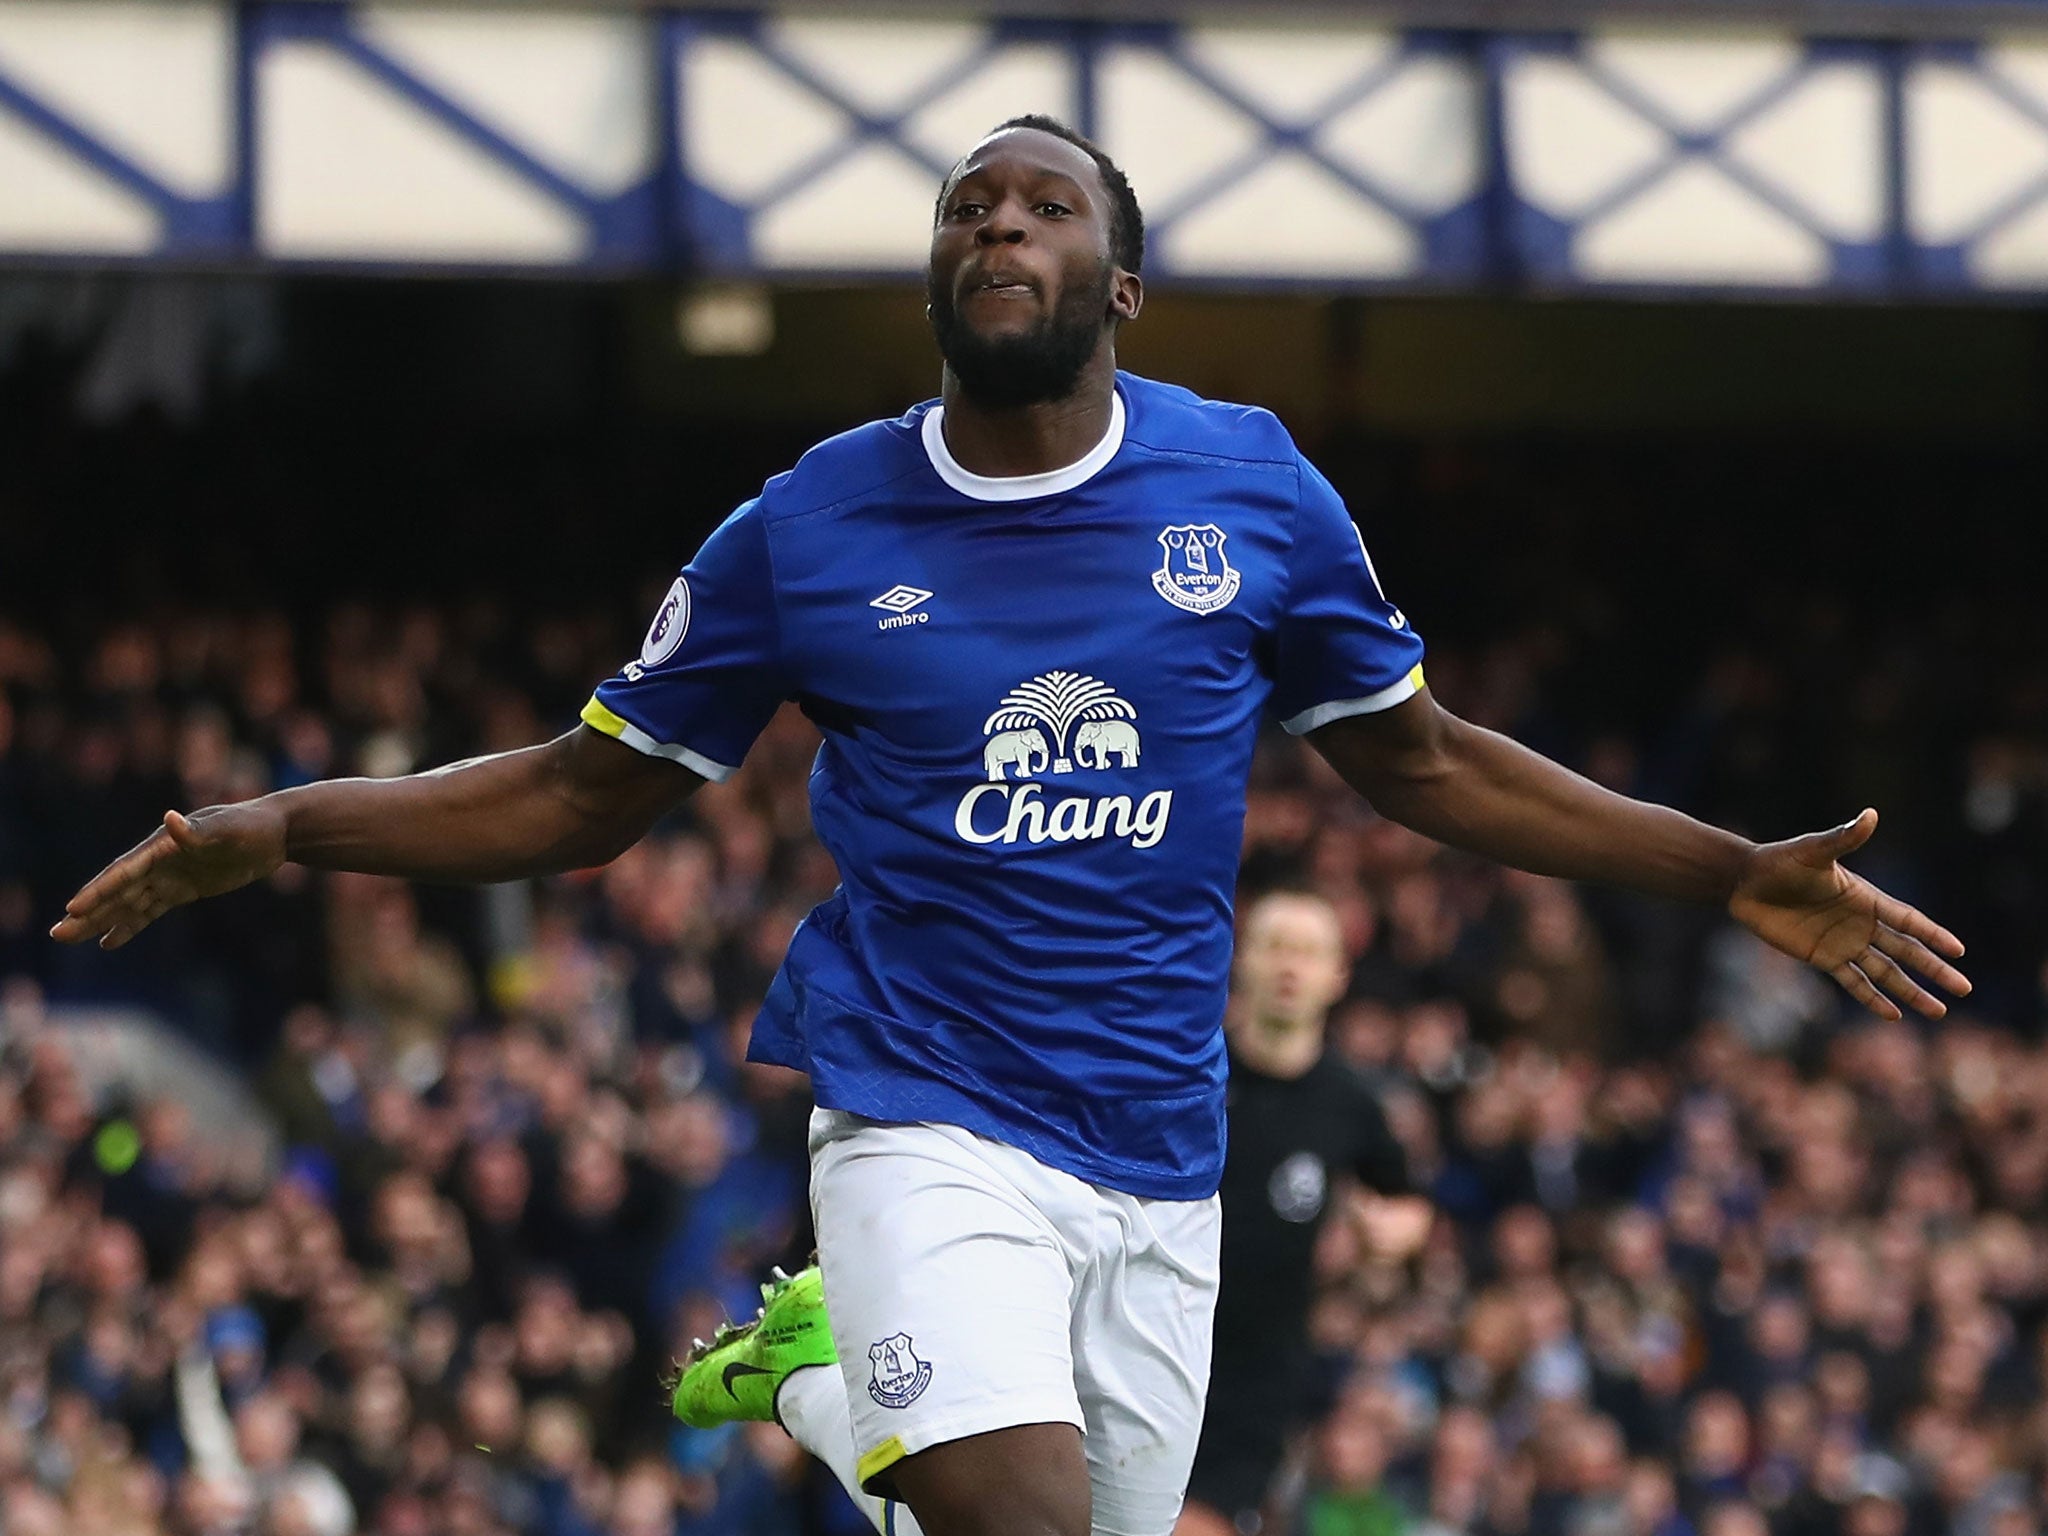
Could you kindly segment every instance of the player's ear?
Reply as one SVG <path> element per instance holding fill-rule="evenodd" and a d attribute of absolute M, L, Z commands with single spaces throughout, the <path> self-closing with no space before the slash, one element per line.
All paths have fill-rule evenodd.
<path fill-rule="evenodd" d="M 1138 275 L 1118 267 L 1114 271 L 1110 300 L 1110 315 L 1121 324 L 1136 319 L 1142 307 L 1143 299 L 1143 285 Z"/>

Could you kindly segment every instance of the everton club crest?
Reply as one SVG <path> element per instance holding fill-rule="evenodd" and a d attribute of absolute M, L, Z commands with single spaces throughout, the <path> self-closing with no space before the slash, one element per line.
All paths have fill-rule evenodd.
<path fill-rule="evenodd" d="M 905 1408 L 923 1393 L 931 1378 L 933 1366 L 916 1355 L 909 1334 L 898 1332 L 871 1345 L 869 1354 L 874 1369 L 868 1387 L 869 1394 L 881 1405 L 891 1408 Z"/>
<path fill-rule="evenodd" d="M 1230 565 L 1223 551 L 1227 535 L 1214 524 L 1168 526 L 1158 535 L 1164 553 L 1161 566 L 1151 576 L 1156 591 L 1171 604 L 1193 613 L 1215 612 L 1232 601 L 1241 585 L 1241 574 Z"/>

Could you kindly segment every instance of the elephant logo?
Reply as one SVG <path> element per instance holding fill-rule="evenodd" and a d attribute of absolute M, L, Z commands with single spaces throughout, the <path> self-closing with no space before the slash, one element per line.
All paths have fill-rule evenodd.
<path fill-rule="evenodd" d="M 990 738 L 984 749 L 984 768 L 990 781 L 1002 781 L 1005 777 L 1005 768 L 1014 767 L 1013 778 L 1022 779 L 1043 773 L 1049 765 L 1051 755 L 1044 735 L 1036 728 L 1002 731 Z"/>
<path fill-rule="evenodd" d="M 1170 525 L 1157 536 L 1163 552 L 1161 565 L 1151 576 L 1156 591 L 1170 603 L 1192 613 L 1208 613 L 1222 608 L 1231 602 L 1241 586 L 1241 574 L 1230 565 L 1223 549 L 1228 536 L 1214 524 Z"/>
<path fill-rule="evenodd" d="M 871 1345 L 869 1355 L 873 1368 L 868 1390 L 871 1397 L 886 1408 L 906 1408 L 927 1388 L 933 1372 L 932 1364 L 917 1357 L 908 1333 L 897 1332 Z"/>
<path fill-rule="evenodd" d="M 1059 785 L 1058 776 L 1138 766 L 1141 749 L 1136 707 L 1104 681 L 1084 673 L 1054 669 L 1011 688 L 984 723 L 983 780 L 967 787 L 955 809 L 954 832 L 965 843 L 990 849 L 1117 840 L 1140 852 L 1159 847 L 1167 835 L 1174 790 L 1158 786 L 1147 791 L 1113 778 L 1098 795 L 1085 778 Z M 878 1352 L 894 1342 L 886 1339 L 874 1347 Z M 883 1381 L 880 1354 L 876 1381 Z"/>
<path fill-rule="evenodd" d="M 984 767 L 990 782 L 1003 780 L 1005 767 L 1015 764 L 1015 779 L 1072 772 L 1077 758 L 1084 767 L 1107 768 L 1111 754 L 1119 756 L 1124 767 L 1136 766 L 1139 748 L 1138 732 L 1126 722 L 1135 719 L 1138 711 L 1111 686 L 1085 674 L 1057 670 L 1043 674 L 1011 690 L 984 724 L 983 731 L 992 734 L 984 749 Z M 1085 747 L 1095 748 L 1095 762 L 1089 763 Z M 1078 725 L 1069 757 L 1069 734 Z"/>
<path fill-rule="evenodd" d="M 1127 721 L 1111 719 L 1085 722 L 1080 726 L 1075 739 L 1074 756 L 1082 765 L 1102 769 L 1108 768 L 1111 754 L 1119 755 L 1121 767 L 1129 768 L 1137 766 L 1140 750 L 1140 739 L 1136 730 Z M 1089 763 L 1089 750 L 1092 746 L 1095 756 L 1093 763 Z"/>

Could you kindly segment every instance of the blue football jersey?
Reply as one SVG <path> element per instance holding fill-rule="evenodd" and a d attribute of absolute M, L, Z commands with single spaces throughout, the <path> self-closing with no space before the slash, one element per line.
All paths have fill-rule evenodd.
<path fill-rule="evenodd" d="M 816 832 L 837 863 L 842 887 L 802 923 L 753 1029 L 751 1057 L 808 1071 L 819 1104 L 887 1121 L 954 1123 L 1089 1181 L 1146 1197 L 1201 1199 L 1217 1189 L 1224 1152 L 1225 1005 L 1247 777 L 1262 714 L 1270 708 L 1291 732 L 1398 705 L 1422 687 L 1420 640 L 1384 594 L 1347 508 L 1268 411 L 1205 401 L 1181 389 L 1120 373 L 1109 433 L 1084 460 L 1052 474 L 994 479 L 968 473 L 947 453 L 937 402 L 823 442 L 723 522 L 671 587 L 636 658 L 600 687 L 582 717 L 593 728 L 718 781 L 732 773 L 782 700 L 796 700 L 824 735 L 809 784 Z"/>

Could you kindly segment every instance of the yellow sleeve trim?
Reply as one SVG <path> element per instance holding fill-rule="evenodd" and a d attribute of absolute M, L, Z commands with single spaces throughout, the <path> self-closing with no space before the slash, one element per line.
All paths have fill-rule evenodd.
<path fill-rule="evenodd" d="M 906 1457 L 907 1453 L 900 1437 L 892 1436 L 858 1458 L 856 1479 L 864 1491 L 869 1491 L 868 1483 Z"/>
<path fill-rule="evenodd" d="M 613 711 L 594 695 L 584 707 L 579 717 L 583 723 L 641 753 L 675 762 L 712 782 L 723 782 L 736 772 L 736 765 L 723 764 L 680 745 L 661 742 Z"/>
<path fill-rule="evenodd" d="M 629 723 L 606 706 L 594 694 L 581 711 L 580 718 L 583 723 L 614 739 L 624 739 L 630 728 Z"/>

